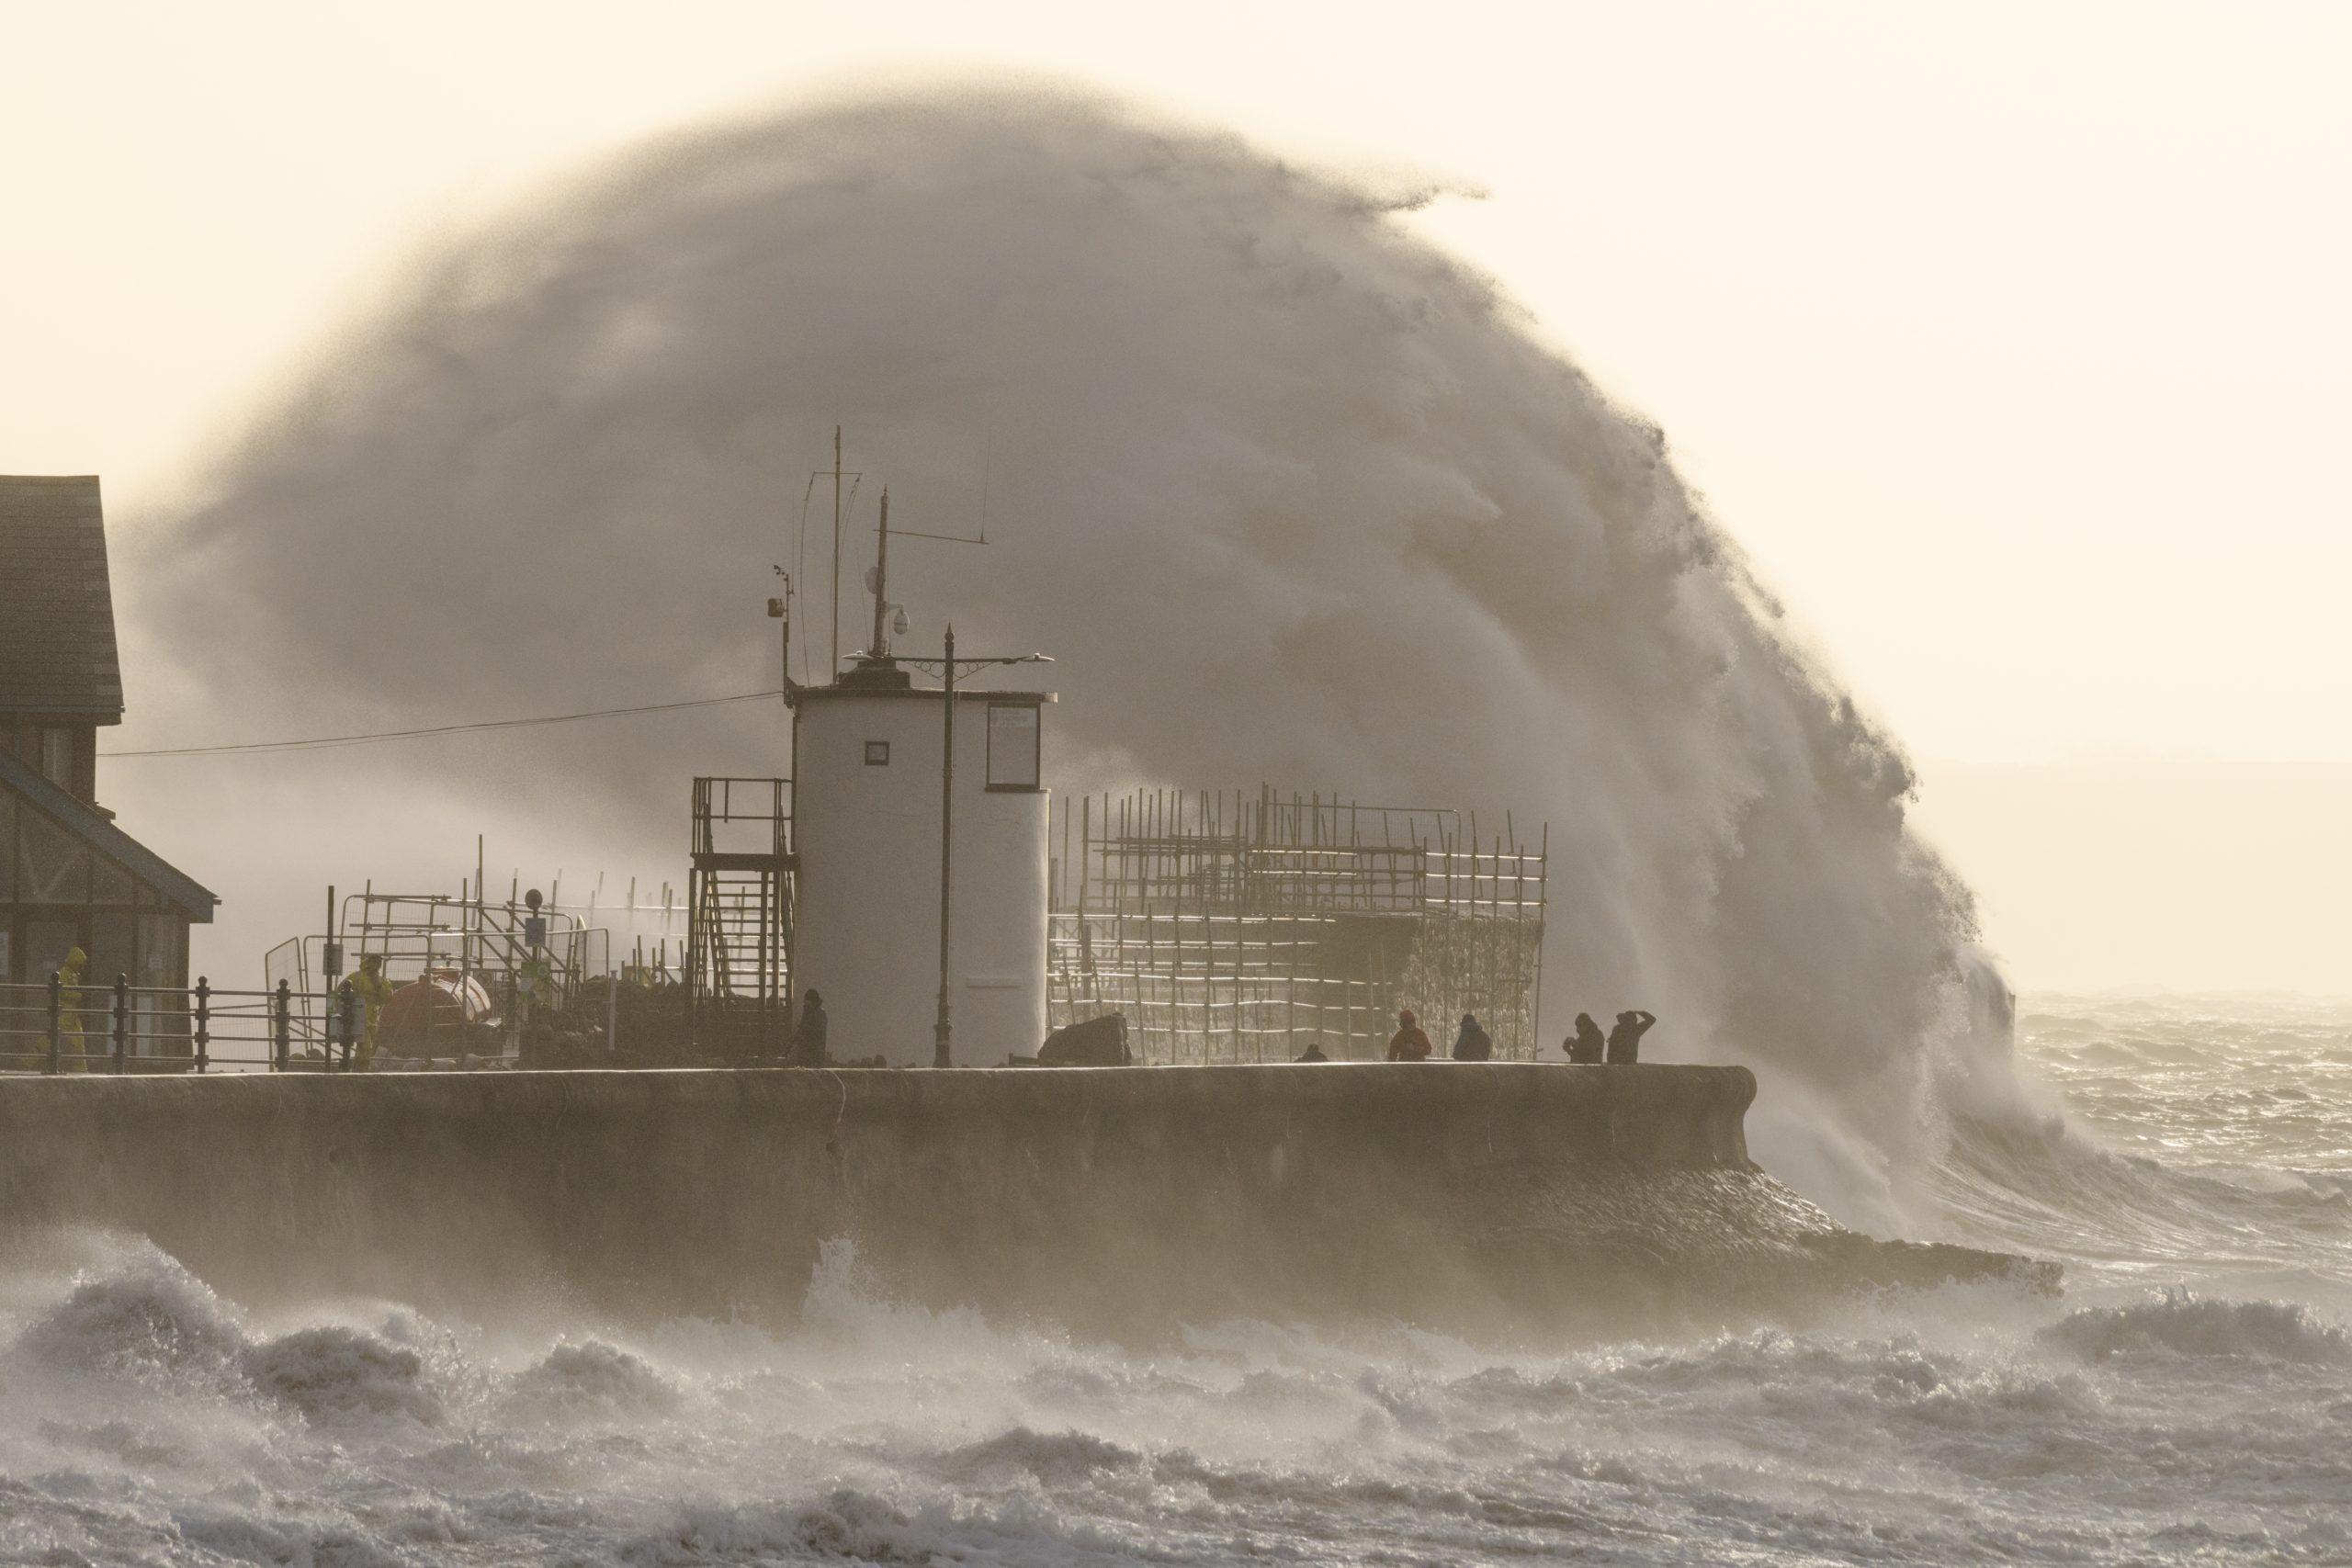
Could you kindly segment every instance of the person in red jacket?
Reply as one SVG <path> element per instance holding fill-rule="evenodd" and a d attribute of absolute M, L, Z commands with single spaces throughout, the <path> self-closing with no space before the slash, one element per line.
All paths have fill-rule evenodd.
<path fill-rule="evenodd" d="M 1398 1015 L 1399 1028 L 1392 1037 L 1386 1058 L 1391 1062 L 1416 1062 L 1428 1060 L 1432 1052 L 1431 1042 L 1419 1025 L 1413 1010 L 1404 1009 Z"/>

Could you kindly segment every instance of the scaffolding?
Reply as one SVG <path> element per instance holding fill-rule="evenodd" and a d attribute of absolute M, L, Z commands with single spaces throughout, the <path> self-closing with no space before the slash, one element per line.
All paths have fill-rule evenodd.
<path fill-rule="evenodd" d="M 1049 931 L 1048 1012 L 1056 1027 L 1117 1010 L 1126 1015 L 1131 1047 L 1147 1062 L 1186 1063 L 1289 1060 L 1313 1043 L 1335 1060 L 1383 1056 L 1398 1009 L 1415 1009 L 1442 1052 L 1457 1018 L 1475 1013 L 1504 1058 L 1534 1056 L 1549 829 L 1532 850 L 1518 840 L 1511 820 L 1489 840 L 1452 809 L 1369 806 L 1318 795 L 1281 796 L 1262 784 L 1256 793 L 1149 789 L 1062 803 Z"/>
<path fill-rule="evenodd" d="M 493 1045 L 520 1021 L 517 999 L 528 989 L 533 1016 L 545 1021 L 569 1019 L 611 1031 L 611 934 L 571 911 L 530 908 L 520 899 L 519 879 L 503 901 L 488 899 L 480 878 L 465 880 L 457 895 L 361 890 L 328 906 L 333 933 L 288 938 L 264 954 L 266 984 L 289 989 L 292 1035 L 304 1047 L 322 1046 L 330 1031 L 335 987 L 370 957 L 379 960 L 384 978 L 397 988 L 426 978 L 482 998 L 490 1014 L 481 1032 L 464 1043 L 480 1048 Z"/>

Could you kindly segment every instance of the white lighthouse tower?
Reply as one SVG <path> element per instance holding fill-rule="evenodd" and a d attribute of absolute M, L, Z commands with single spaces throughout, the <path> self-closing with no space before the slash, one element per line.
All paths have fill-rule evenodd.
<path fill-rule="evenodd" d="M 1050 693 L 954 689 L 915 685 L 910 668 L 939 664 L 939 660 L 893 658 L 884 634 L 888 514 L 875 583 L 875 637 L 867 653 L 833 683 L 795 692 L 792 840 L 797 858 L 793 966 L 796 991 L 818 990 L 829 1015 L 829 1051 L 835 1060 L 883 1057 L 893 1066 L 934 1064 L 943 978 L 956 1064 L 989 1065 L 1036 1050 L 1047 1032 L 1046 964 L 1049 798 L 1041 776 L 1042 708 L 1057 700 Z M 1029 658 L 956 660 L 959 667 L 1032 661 Z M 949 702 L 954 704 L 952 771 L 948 767 Z"/>

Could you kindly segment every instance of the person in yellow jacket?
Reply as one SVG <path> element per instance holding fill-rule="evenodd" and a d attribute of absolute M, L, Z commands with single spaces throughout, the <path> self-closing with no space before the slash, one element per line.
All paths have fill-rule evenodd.
<path fill-rule="evenodd" d="M 360 1070 L 369 1069 L 375 1050 L 380 1016 L 395 989 L 382 973 L 382 954 L 361 955 L 359 968 L 349 983 L 361 1006 L 360 1030 L 355 1055 L 356 1066 Z"/>
<path fill-rule="evenodd" d="M 83 994 L 80 983 L 88 955 L 77 944 L 69 951 L 56 974 L 61 983 L 59 1021 L 60 1071 L 77 1073 L 87 1071 L 80 1009 Z"/>

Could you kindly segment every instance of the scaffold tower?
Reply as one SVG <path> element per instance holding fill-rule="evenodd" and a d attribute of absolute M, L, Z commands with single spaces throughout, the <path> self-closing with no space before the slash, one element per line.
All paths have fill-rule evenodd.
<path fill-rule="evenodd" d="M 1283 796 L 1265 785 L 1254 793 L 1153 789 L 1084 798 L 1061 809 L 1049 946 L 1049 1011 L 1056 1027 L 1116 1010 L 1126 1015 L 1131 1045 L 1146 1062 L 1197 1063 L 1291 1059 L 1314 1043 L 1333 1059 L 1377 1059 L 1401 1009 L 1415 1009 L 1442 1052 L 1460 1016 L 1476 1015 L 1505 1058 L 1533 1056 L 1546 896 L 1548 827 L 1532 847 L 1518 840 L 1513 822 L 1487 840 L 1452 808 L 1373 806 L 1317 795 Z"/>

